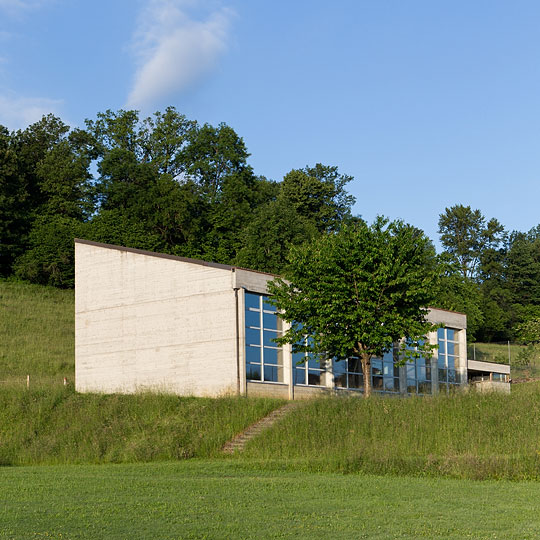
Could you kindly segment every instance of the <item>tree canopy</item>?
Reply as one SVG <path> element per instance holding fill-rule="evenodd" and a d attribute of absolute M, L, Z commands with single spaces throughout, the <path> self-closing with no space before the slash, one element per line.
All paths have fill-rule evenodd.
<path fill-rule="evenodd" d="M 370 365 L 372 356 L 381 356 L 392 348 L 394 343 L 402 340 L 418 353 L 429 353 L 429 346 L 424 339 L 433 326 L 426 320 L 427 308 L 433 297 L 433 286 L 438 276 L 438 266 L 434 249 L 430 241 L 421 231 L 400 221 L 389 222 L 380 216 L 372 225 L 360 222 L 344 226 L 336 232 L 327 234 L 301 246 L 292 248 L 284 278 L 278 278 L 269 284 L 270 300 L 279 310 L 282 318 L 291 325 L 279 341 L 293 344 L 293 351 L 303 350 L 339 359 L 358 357 L 362 362 L 365 396 L 371 395 Z"/>

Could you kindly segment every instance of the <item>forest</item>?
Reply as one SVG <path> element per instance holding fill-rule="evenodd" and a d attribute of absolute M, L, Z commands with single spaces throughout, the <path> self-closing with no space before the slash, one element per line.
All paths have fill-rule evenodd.
<path fill-rule="evenodd" d="M 13 131 L 0 125 L 0 276 L 63 288 L 74 287 L 74 237 L 228 264 L 279 274 L 286 268 L 289 249 L 363 219 L 351 212 L 355 200 L 345 187 L 354 179 L 334 166 L 317 163 L 289 171 L 280 182 L 257 175 L 248 162 L 249 153 L 242 138 L 227 124 L 214 126 L 186 118 L 172 106 L 143 119 L 135 110 L 106 111 L 85 122 L 85 127 L 72 129 L 59 118 L 49 114 L 23 130 Z M 532 344 L 540 340 L 540 225 L 528 232 L 508 231 L 494 218 L 485 218 L 479 210 L 458 203 L 440 211 L 439 230 L 443 251 L 438 255 L 439 277 L 433 287 L 433 306 L 467 313 L 469 339 L 487 342 L 509 340 Z"/>

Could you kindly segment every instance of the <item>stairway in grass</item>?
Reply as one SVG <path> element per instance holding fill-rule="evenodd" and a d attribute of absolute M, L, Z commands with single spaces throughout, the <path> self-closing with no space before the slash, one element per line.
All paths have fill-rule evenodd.
<path fill-rule="evenodd" d="M 242 451 L 247 442 L 258 435 L 264 430 L 268 428 L 298 405 L 298 402 L 291 402 L 275 410 L 257 422 L 253 424 L 225 444 L 223 448 L 223 452 L 229 454 Z"/>

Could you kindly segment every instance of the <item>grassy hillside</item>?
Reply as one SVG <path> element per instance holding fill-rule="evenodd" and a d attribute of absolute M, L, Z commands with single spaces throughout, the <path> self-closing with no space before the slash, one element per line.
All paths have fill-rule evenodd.
<path fill-rule="evenodd" d="M 0 464 L 131 462 L 217 456 L 222 445 L 235 434 L 280 404 L 277 400 L 234 398 L 210 399 L 185 398 L 163 395 L 79 395 L 61 384 L 64 375 L 73 380 L 73 292 L 0 280 L 0 420 Z M 472 478 L 540 478 L 540 385 L 531 383 L 513 386 L 511 395 L 483 395 L 474 393 L 418 399 L 375 398 L 367 401 L 357 397 L 320 399 L 305 403 L 273 428 L 249 444 L 244 455 L 233 458 L 255 462 L 261 467 L 352 472 L 356 471 L 424 475 L 443 475 Z M 491 354 L 503 354 L 504 346 L 490 346 Z M 30 391 L 25 388 L 26 373 L 31 375 Z"/>
<path fill-rule="evenodd" d="M 194 398 L 152 394 L 119 395 L 78 394 L 68 387 L 37 389 L 4 388 L 0 390 L 0 465 L 140 462 L 183 459 L 194 457 L 211 457 L 219 454 L 222 446 L 233 436 L 281 404 L 278 400 L 229 397 L 214 399 Z"/>
<path fill-rule="evenodd" d="M 248 444 L 243 459 L 250 458 L 272 467 L 281 462 L 290 468 L 317 471 L 365 472 L 383 474 L 441 475 L 454 477 L 483 479 L 487 478 L 540 479 L 540 385 L 536 383 L 514 385 L 512 395 L 497 394 L 461 393 L 452 396 L 400 399 L 374 397 L 369 400 L 354 398 L 333 398 L 310 401 L 286 417 L 276 426 Z"/>
<path fill-rule="evenodd" d="M 31 377 L 32 384 L 56 383 L 61 384 L 64 376 L 73 381 L 74 371 L 74 292 L 70 290 L 61 290 L 50 287 L 0 280 L 0 387 L 6 383 L 25 383 L 28 373 Z"/>

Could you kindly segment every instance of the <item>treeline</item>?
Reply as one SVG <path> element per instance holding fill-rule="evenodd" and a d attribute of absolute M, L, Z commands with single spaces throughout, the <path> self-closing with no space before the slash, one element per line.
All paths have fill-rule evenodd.
<path fill-rule="evenodd" d="M 248 153 L 243 140 L 227 125 L 199 125 L 171 107 L 142 120 L 136 111 L 108 111 L 98 114 L 96 120 L 87 120 L 85 129 L 71 129 L 58 118 L 50 115 L 24 130 L 10 133 L 6 127 L 0 127 L 0 276 L 14 275 L 31 282 L 71 288 L 74 282 L 73 237 L 243 266 L 276 273 L 282 269 L 289 247 L 336 228 L 344 221 L 353 219 L 350 211 L 355 199 L 345 191 L 345 185 L 353 178 L 339 173 L 337 167 L 318 165 L 289 172 L 280 183 L 256 175 L 247 163 Z"/>
<path fill-rule="evenodd" d="M 540 225 L 526 233 L 517 231 L 509 232 L 494 218 L 487 220 L 479 210 L 474 210 L 469 206 L 455 205 L 440 215 L 439 226 L 441 242 L 445 250 L 441 256 L 443 274 L 437 295 L 439 306 L 466 312 L 468 316 L 468 336 L 479 341 L 493 341 L 512 340 L 532 344 L 540 342 Z"/>
<path fill-rule="evenodd" d="M 73 241 L 75 237 L 280 273 L 284 269 L 289 248 L 339 228 L 344 223 L 361 219 L 352 215 L 354 200 L 345 187 L 353 178 L 339 172 L 337 167 L 318 164 L 291 171 L 279 182 L 256 175 L 247 162 L 249 155 L 243 139 L 228 125 L 201 125 L 170 107 L 145 119 L 135 111 L 107 111 L 86 122 L 84 129 L 70 129 L 60 118 L 50 115 L 22 130 L 12 132 L 0 125 L 0 276 L 15 276 L 31 282 L 65 288 L 74 287 L 74 256 Z M 496 219 L 486 220 L 479 210 L 457 204 L 440 215 L 439 230 L 444 251 L 440 258 L 442 278 L 434 287 L 434 306 L 467 312 L 470 338 L 485 341 L 517 339 L 530 343 L 535 334 L 540 342 L 540 226 L 526 233 L 506 231 Z"/>

